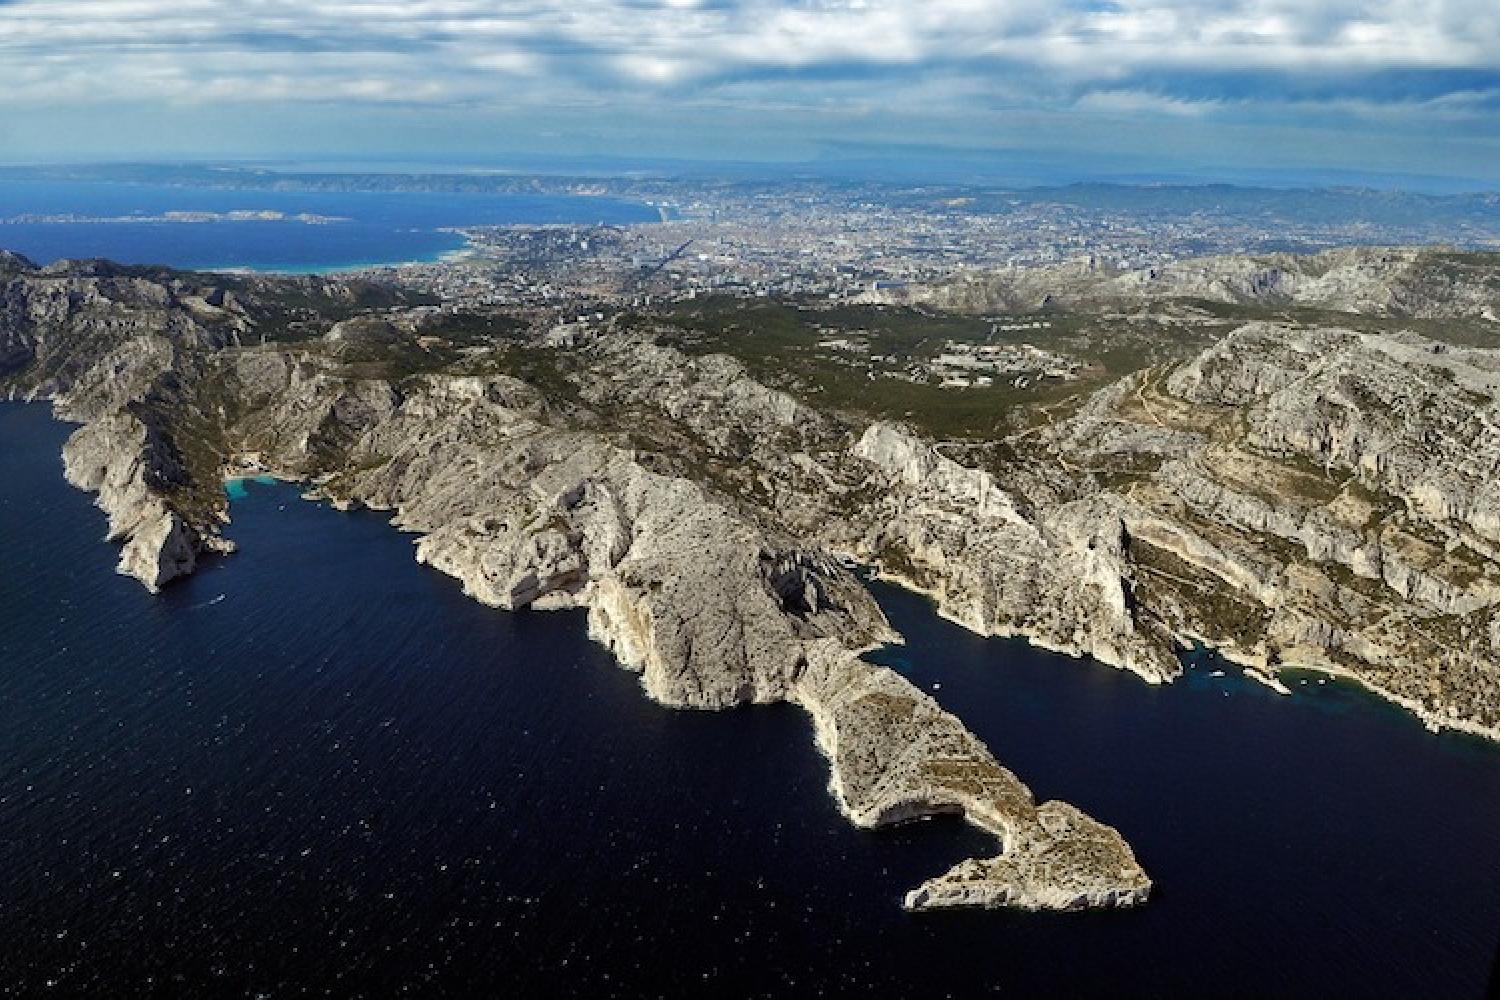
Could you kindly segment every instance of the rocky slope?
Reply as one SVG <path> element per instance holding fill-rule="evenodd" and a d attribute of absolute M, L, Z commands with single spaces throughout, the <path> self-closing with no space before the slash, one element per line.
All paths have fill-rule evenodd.
<path fill-rule="evenodd" d="M 910 433 L 889 424 L 874 424 L 857 440 L 852 453 L 870 463 L 881 491 L 870 516 L 871 527 L 860 543 L 861 554 L 876 559 L 887 573 L 934 596 L 945 615 L 980 634 L 1027 636 L 1049 648 L 1127 668 L 1153 683 L 1171 679 L 1181 671 L 1174 654 L 1138 620 L 1132 597 L 1133 572 L 1125 553 L 1127 539 L 1121 504 L 1108 493 L 1065 500 L 1022 514 L 1015 497 L 1001 488 L 989 472 L 959 465 Z"/>
<path fill-rule="evenodd" d="M 1137 372 L 1003 442 L 961 467 L 901 427 L 872 426 L 855 450 L 879 467 L 885 485 L 860 546 L 890 573 L 931 592 L 950 617 L 982 633 L 1023 633 L 1052 648 L 1086 653 L 1158 681 L 1177 675 L 1176 648 L 1206 641 L 1267 677 L 1293 665 L 1347 676 L 1416 713 L 1428 724 L 1500 738 L 1500 532 L 1499 351 L 1467 344 L 1500 344 L 1500 258 L 1433 249 L 1352 249 L 1306 257 L 1220 258 L 1181 262 L 1156 271 L 1121 273 L 1087 260 L 1062 267 L 973 276 L 915 294 L 928 305 L 971 312 L 1077 310 L 1123 322 L 1148 304 L 1174 301 L 1189 311 L 1208 301 L 1252 308 L 1257 316 L 1197 355 Z"/>
<path fill-rule="evenodd" d="M 108 515 L 108 540 L 121 543 L 120 572 L 134 577 L 154 592 L 171 580 L 194 571 L 200 551 L 209 546 L 226 552 L 229 544 L 212 535 L 206 540 L 175 508 L 167 496 L 186 474 L 160 426 L 124 408 L 85 425 L 69 439 L 64 451 L 65 475 L 72 485 L 98 494 L 97 504 Z"/>
<path fill-rule="evenodd" d="M 1147 899 L 1151 884 L 1118 832 L 1093 820 L 1066 803 L 1050 801 L 1037 806 L 1028 788 L 998 763 L 962 723 L 893 671 L 871 668 L 832 643 L 814 644 L 791 696 L 814 716 L 819 743 L 833 764 L 833 791 L 842 808 L 858 826 L 875 827 L 936 813 L 957 813 L 1000 838 L 1003 853 L 993 858 L 968 860 L 906 894 L 904 904 L 908 911 L 968 907 L 1070 910 L 1137 905 Z"/>
<path fill-rule="evenodd" d="M 339 467 L 349 470 L 322 487 L 339 500 L 395 510 L 399 527 L 422 533 L 417 558 L 459 578 L 468 594 L 499 607 L 587 607 L 591 634 L 640 675 L 648 695 L 667 705 L 718 709 L 748 702 L 792 701 L 811 712 L 833 767 L 832 787 L 842 808 L 860 825 L 878 826 L 940 812 L 958 812 L 999 838 L 1004 854 L 938 880 L 907 899 L 911 908 L 956 905 L 1065 909 L 1132 905 L 1145 899 L 1151 885 L 1119 833 L 1054 802 L 1037 810 L 1028 793 L 958 721 L 891 671 L 857 658 L 854 651 L 894 636 L 863 588 L 837 562 L 744 514 L 730 499 L 685 478 L 651 471 L 636 454 L 592 430 L 558 429 L 546 401 L 526 384 L 501 375 L 490 379 L 436 377 L 407 384 L 399 399 L 324 381 L 315 390 L 292 393 L 299 407 L 259 414 L 235 429 L 275 468 L 304 474 L 316 467 L 317 444 L 337 413 L 335 438 L 350 442 Z M 706 374 L 676 358 L 674 368 L 716 402 L 711 412 L 732 420 L 738 404 L 765 398 L 735 365 L 715 360 Z M 756 418 L 797 426 L 800 409 L 747 410 Z M 1061 811 L 1077 818 L 1074 826 L 1050 832 L 1043 819 Z M 645 364 L 663 360 L 647 349 Z"/>
<path fill-rule="evenodd" d="M 221 409 L 224 402 L 203 393 L 214 377 L 205 367 L 215 354 L 272 332 L 283 336 L 314 316 L 345 313 L 362 302 L 393 302 L 391 293 L 361 284 L 295 278 L 276 282 L 118 266 L 104 261 L 62 261 L 42 269 L 15 253 L 0 257 L 0 397 L 52 400 L 59 418 L 86 425 L 69 441 L 64 457 L 69 482 L 95 492 L 109 520 L 109 538 L 122 544 L 119 568 L 153 590 L 193 569 L 200 551 L 229 548 L 217 533 L 224 516 L 223 491 L 218 487 L 217 414 L 198 410 Z"/>
<path fill-rule="evenodd" d="M 930 593 L 946 616 L 983 634 L 1023 635 L 1051 648 L 1096 658 L 1161 683 L 1181 674 L 1180 647 L 1205 640 L 1267 675 L 1292 664 L 1350 676 L 1438 725 L 1497 735 L 1497 600 L 1495 378 L 1500 352 L 1454 346 L 1407 333 L 1376 333 L 1282 322 L 1247 324 L 1186 363 L 1137 373 L 1095 393 L 1063 420 L 1000 443 L 1007 457 L 964 465 L 902 426 L 817 411 L 745 378 L 743 369 L 723 357 L 691 358 L 632 336 L 610 333 L 568 348 L 582 395 L 617 420 L 692 456 L 690 475 L 711 479 L 747 513 L 880 567 L 885 574 Z"/>
<path fill-rule="evenodd" d="M 1019 269 L 967 275 L 956 281 L 916 292 L 916 300 L 937 308 L 986 313 L 1028 312 L 1043 308 L 1136 307 L 1151 301 L 1183 299 L 1278 308 L 1297 306 L 1374 316 L 1500 320 L 1500 274 L 1495 255 L 1451 252 L 1439 249 L 1381 248 L 1346 248 L 1311 256 L 1276 254 L 1257 257 L 1219 257 L 1185 260 L 1150 269 L 1121 271 L 1089 258 L 1050 268 Z"/>
<path fill-rule="evenodd" d="M 1119 489 L 1140 601 L 1170 633 L 1209 640 L 1244 662 L 1271 669 L 1301 665 L 1350 676 L 1418 713 L 1429 724 L 1500 736 L 1500 639 L 1495 610 L 1500 597 L 1495 511 L 1500 442 L 1495 433 L 1500 352 L 1459 348 L 1414 336 L 1275 324 L 1249 324 L 1176 371 L 1149 373 L 1137 380 L 1135 391 L 1112 397 L 1053 430 L 1046 444 L 1101 467 L 1136 469 Z"/>

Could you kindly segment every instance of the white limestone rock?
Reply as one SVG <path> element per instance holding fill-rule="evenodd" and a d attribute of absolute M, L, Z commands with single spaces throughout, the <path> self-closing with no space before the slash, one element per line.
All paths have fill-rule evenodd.
<path fill-rule="evenodd" d="M 108 539 L 122 543 L 119 572 L 134 577 L 154 593 L 171 580 L 192 572 L 202 543 L 196 531 L 163 500 L 162 492 L 183 479 L 181 464 L 158 431 L 128 411 L 120 411 L 81 428 L 70 437 L 64 449 L 65 476 L 75 487 L 97 493 L 97 504 L 108 516 Z"/>
<path fill-rule="evenodd" d="M 1131 568 L 1124 555 L 1124 506 L 1107 496 L 1063 503 L 1053 509 L 1024 516 L 1013 498 L 985 471 L 961 467 L 912 434 L 892 424 L 875 423 L 852 449 L 881 471 L 886 498 L 864 549 L 880 561 L 883 571 L 931 593 L 945 615 L 983 635 L 1024 635 L 1051 649 L 1093 657 L 1156 682 L 1173 678 L 1182 670 L 1165 637 L 1144 632 L 1133 611 Z"/>
<path fill-rule="evenodd" d="M 894 671 L 867 663 L 826 641 L 808 645 L 807 665 L 791 696 L 814 717 L 818 743 L 832 764 L 831 789 L 842 810 L 856 825 L 873 828 L 936 814 L 955 813 L 999 839 L 999 857 L 969 860 L 906 894 L 904 906 L 911 910 L 968 907 L 1068 910 L 1136 905 L 1147 900 L 1152 884 L 1119 833 L 1059 801 L 1037 806 L 1028 788 L 995 760 L 987 748 L 954 717 Z"/>

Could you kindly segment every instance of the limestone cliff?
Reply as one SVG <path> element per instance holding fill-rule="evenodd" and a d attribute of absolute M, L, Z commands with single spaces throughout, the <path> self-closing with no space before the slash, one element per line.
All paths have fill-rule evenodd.
<path fill-rule="evenodd" d="M 149 267 L 125 267 L 104 261 L 62 261 L 41 269 L 18 255 L 0 255 L 0 391 L 6 398 L 51 399 L 59 418 L 86 425 L 71 438 L 65 454 L 68 480 L 95 493 L 109 520 L 109 538 L 121 544 L 119 569 L 153 590 L 194 569 L 201 551 L 232 548 L 217 534 L 226 511 L 219 481 L 223 456 L 218 428 L 231 401 L 220 391 L 214 358 L 272 330 L 283 334 L 324 314 L 341 315 L 362 301 L 386 303 L 399 297 L 364 285 L 311 278 L 270 279 L 196 275 Z"/>
<path fill-rule="evenodd" d="M 1134 612 L 1132 569 L 1124 553 L 1125 531 L 1119 502 L 1104 495 L 1067 502 L 1027 517 L 987 471 L 963 468 L 911 434 L 893 425 L 877 423 L 869 427 L 853 448 L 853 453 L 873 465 L 882 487 L 871 529 L 860 547 L 890 575 L 933 594 L 945 616 L 981 634 L 1029 636 L 1044 646 L 1130 669 L 1153 683 L 1173 678 L 1182 668 L 1158 638 L 1144 631 Z"/>
<path fill-rule="evenodd" d="M 125 409 L 85 425 L 70 438 L 64 450 L 65 474 L 70 484 L 98 494 L 98 504 L 108 517 L 108 539 L 122 543 L 119 571 L 137 578 L 153 593 L 170 580 L 194 571 L 201 538 L 164 499 L 169 486 L 185 474 L 159 430 Z"/>

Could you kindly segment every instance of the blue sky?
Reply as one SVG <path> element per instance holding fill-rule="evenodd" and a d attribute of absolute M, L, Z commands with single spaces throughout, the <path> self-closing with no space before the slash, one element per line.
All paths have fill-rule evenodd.
<path fill-rule="evenodd" d="M 0 0 L 0 161 L 166 157 L 378 157 L 486 160 L 516 153 L 800 161 L 858 149 L 949 148 L 1013 158 L 1073 158 L 1124 173 L 1241 167 L 1446 175 L 1500 182 L 1500 4 L 1492 0 L 1113 0 L 571 0 Z"/>

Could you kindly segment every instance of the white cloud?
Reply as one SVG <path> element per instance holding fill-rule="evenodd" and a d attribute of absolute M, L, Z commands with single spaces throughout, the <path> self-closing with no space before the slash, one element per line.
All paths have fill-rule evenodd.
<path fill-rule="evenodd" d="M 1315 81 L 1376 72 L 1451 71 L 1500 75 L 1500 5 L 1490 0 L 1330 0 L 1313 6 L 1298 0 L 1120 0 L 1107 4 L 1072 5 L 1023 0 L 304 0 L 17 0 L 0 6 L 0 107 L 121 101 L 280 101 L 431 102 L 493 101 L 606 100 L 626 90 L 696 100 L 738 81 L 756 80 L 780 91 L 777 99 L 816 107 L 848 81 L 897 96 L 924 80 L 971 81 L 952 89 L 1008 93 L 1010 100 L 1182 116 L 1214 110 L 1221 96 L 1195 92 L 1195 78 L 1254 73 Z"/>
<path fill-rule="evenodd" d="M 1192 101 L 1160 96 L 1139 91 L 1121 90 L 1098 90 L 1085 93 L 1074 105 L 1078 110 L 1110 114 L 1137 115 L 1142 113 L 1192 118 L 1207 115 L 1222 107 L 1222 101 Z"/>

